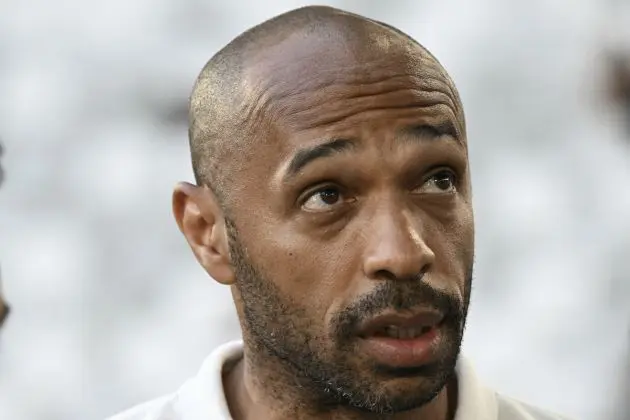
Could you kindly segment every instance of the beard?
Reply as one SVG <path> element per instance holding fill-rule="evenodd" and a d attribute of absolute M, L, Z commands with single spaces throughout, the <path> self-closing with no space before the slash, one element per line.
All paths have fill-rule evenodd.
<path fill-rule="evenodd" d="M 253 264 L 238 236 L 238 232 L 233 222 L 226 218 L 231 260 L 236 276 L 236 286 L 241 302 L 241 320 L 247 353 L 253 365 L 272 366 L 274 372 L 281 373 L 281 380 L 266 384 L 266 378 L 256 378 L 278 398 L 288 395 L 282 384 L 287 383 L 319 411 L 347 408 L 378 414 L 390 414 L 418 408 L 432 401 L 452 378 L 460 351 L 469 301 L 472 278 L 472 265 L 469 269 L 464 300 L 430 287 L 419 274 L 418 279 L 405 281 L 383 280 L 371 291 L 335 313 L 328 325 L 310 313 L 306 302 L 299 302 L 282 293 L 276 285 Z M 415 368 L 395 368 L 379 365 L 359 355 L 356 350 L 360 323 L 387 310 L 406 311 L 419 306 L 430 307 L 446 315 L 440 328 L 444 339 L 434 362 Z"/>

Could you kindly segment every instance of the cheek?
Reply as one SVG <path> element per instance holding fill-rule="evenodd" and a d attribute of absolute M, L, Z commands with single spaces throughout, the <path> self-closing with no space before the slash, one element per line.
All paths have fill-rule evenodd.
<path fill-rule="evenodd" d="M 437 270 L 449 278 L 457 279 L 460 286 L 464 286 L 469 272 L 473 263 L 474 255 L 474 223 L 472 209 L 469 205 L 457 210 L 456 217 L 449 218 L 439 225 L 436 231 L 435 240 L 432 248 L 436 254 L 437 264 Z"/>
<path fill-rule="evenodd" d="M 462 217 L 459 217 L 456 230 L 459 232 L 453 239 L 453 241 L 460 250 L 460 257 L 469 264 L 472 264 L 474 256 L 475 237 L 474 222 L 474 216 L 472 206 L 467 206 L 464 211 Z"/>
<path fill-rule="evenodd" d="M 273 282 L 279 291 L 296 306 L 302 307 L 316 322 L 320 322 L 334 299 L 338 285 L 336 281 L 337 277 L 335 271 L 339 259 L 338 254 L 330 244 L 323 245 L 309 237 L 298 235 L 281 226 L 268 227 L 266 235 L 256 242 L 257 245 L 249 247 L 252 260 L 266 276 L 268 281 Z"/>

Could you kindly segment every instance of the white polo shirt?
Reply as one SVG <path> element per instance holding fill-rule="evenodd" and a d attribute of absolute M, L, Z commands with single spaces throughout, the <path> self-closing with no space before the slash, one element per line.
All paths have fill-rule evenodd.
<path fill-rule="evenodd" d="M 150 401 L 130 409 L 106 420 L 232 420 L 223 389 L 222 374 L 223 367 L 240 359 L 243 353 L 243 346 L 241 340 L 222 345 L 212 352 L 204 362 L 197 376 L 189 380 L 175 393 Z M 458 406 L 454 420 L 566 420 L 568 419 L 541 410 L 499 395 L 481 384 L 469 362 L 461 356 L 456 367 L 458 382 Z"/>

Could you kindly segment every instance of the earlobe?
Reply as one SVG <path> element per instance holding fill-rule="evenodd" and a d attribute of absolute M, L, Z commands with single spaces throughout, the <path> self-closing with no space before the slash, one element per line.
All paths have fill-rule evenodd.
<path fill-rule="evenodd" d="M 184 235 L 197 259 L 212 278 L 223 284 L 229 285 L 234 283 L 235 277 L 230 261 L 227 235 L 223 213 L 217 199 L 209 188 L 195 186 L 188 183 L 180 183 L 174 189 L 172 202 L 173 208 L 173 213 L 180 230 Z"/>

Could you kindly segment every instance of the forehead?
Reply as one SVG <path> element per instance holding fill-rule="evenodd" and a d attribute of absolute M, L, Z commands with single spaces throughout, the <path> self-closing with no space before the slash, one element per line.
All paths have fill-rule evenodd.
<path fill-rule="evenodd" d="M 367 165 L 366 156 L 381 156 L 376 161 L 370 160 L 370 167 L 384 165 L 386 159 L 394 167 L 402 162 L 397 157 L 419 158 L 416 153 L 408 154 L 406 149 L 398 149 L 399 145 L 421 144 L 416 142 L 399 142 L 400 134 L 416 127 L 436 128 L 438 132 L 451 132 L 463 147 L 457 153 L 466 149 L 465 130 L 461 106 L 452 83 L 439 63 L 428 53 L 409 41 L 397 38 L 376 37 L 362 44 L 342 37 L 343 42 L 322 43 L 306 37 L 295 40 L 289 39 L 258 54 L 245 67 L 245 108 L 239 111 L 253 144 L 247 148 L 247 170 L 241 174 L 247 182 L 249 192 L 262 191 L 267 187 L 276 188 L 273 181 L 283 177 L 290 165 L 300 154 L 336 139 L 352 139 L 356 150 L 371 151 L 360 160 Z"/>
<path fill-rule="evenodd" d="M 289 141 L 308 133 L 316 136 L 328 132 L 378 122 L 394 127 L 408 120 L 417 124 L 443 124 L 448 121 L 456 128 L 460 137 L 464 136 L 463 113 L 453 85 L 440 64 L 421 48 L 407 40 L 377 35 L 361 43 L 351 40 L 328 45 L 320 40 L 300 39 L 296 41 L 289 39 L 255 56 L 245 75 L 245 91 L 247 99 L 247 115 L 253 116 L 250 123 L 271 128 L 277 141 Z"/>

